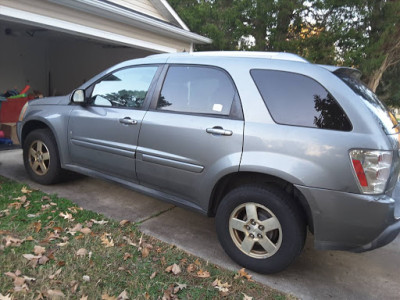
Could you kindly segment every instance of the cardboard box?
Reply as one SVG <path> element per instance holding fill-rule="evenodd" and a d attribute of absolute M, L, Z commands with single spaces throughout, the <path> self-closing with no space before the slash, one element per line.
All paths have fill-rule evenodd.
<path fill-rule="evenodd" d="M 10 138 L 15 145 L 19 145 L 19 141 L 17 135 L 16 123 L 0 123 L 0 127 L 2 131 L 3 131 L 6 138 Z"/>

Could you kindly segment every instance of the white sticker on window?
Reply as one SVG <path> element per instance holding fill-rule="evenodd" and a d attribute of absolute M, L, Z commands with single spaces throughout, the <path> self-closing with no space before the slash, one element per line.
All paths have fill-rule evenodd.
<path fill-rule="evenodd" d="M 213 111 L 221 112 L 223 108 L 223 105 L 221 104 L 214 104 L 213 107 Z"/>

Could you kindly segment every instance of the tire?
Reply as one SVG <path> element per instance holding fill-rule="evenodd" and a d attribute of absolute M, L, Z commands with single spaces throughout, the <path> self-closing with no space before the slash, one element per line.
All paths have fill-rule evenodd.
<path fill-rule="evenodd" d="M 34 181 L 44 185 L 48 185 L 56 183 L 60 181 L 65 173 L 61 167 L 57 145 L 54 137 L 50 129 L 37 129 L 28 134 L 23 144 L 23 159 L 25 168 L 29 175 Z"/>
<path fill-rule="evenodd" d="M 290 265 L 301 252 L 304 246 L 306 235 L 306 223 L 300 208 L 287 193 L 273 186 L 265 185 L 245 185 L 237 188 L 229 192 L 223 199 L 218 208 L 216 216 L 216 228 L 219 240 L 226 253 L 238 264 L 250 270 L 265 274 L 270 274 L 280 272 Z"/>

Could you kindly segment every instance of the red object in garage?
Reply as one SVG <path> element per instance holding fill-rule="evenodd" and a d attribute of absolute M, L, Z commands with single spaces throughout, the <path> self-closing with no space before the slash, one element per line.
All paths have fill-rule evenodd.
<path fill-rule="evenodd" d="M 22 98 L 8 99 L 8 100 L 1 103 L 0 116 L 0 123 L 15 123 L 18 121 L 19 115 L 22 109 L 22 108 L 27 101 L 30 100 L 27 96 Z"/>

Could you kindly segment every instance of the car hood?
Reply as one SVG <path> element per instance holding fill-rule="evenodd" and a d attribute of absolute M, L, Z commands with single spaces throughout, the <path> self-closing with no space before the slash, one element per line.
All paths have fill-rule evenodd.
<path fill-rule="evenodd" d="M 69 95 L 65 96 L 49 97 L 31 100 L 29 104 L 32 105 L 50 105 L 67 104 L 70 102 Z"/>

